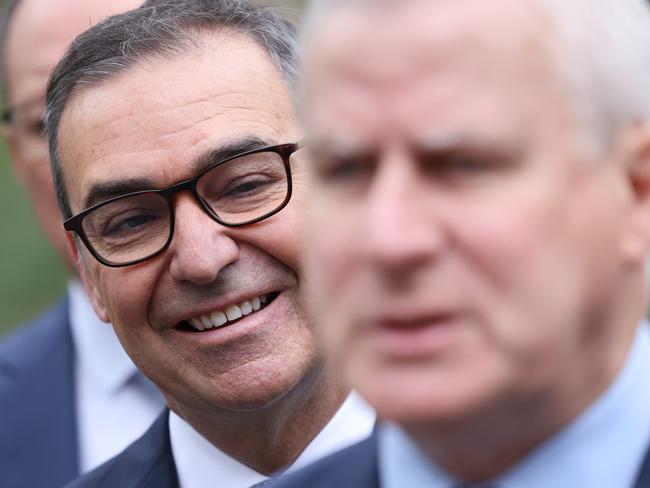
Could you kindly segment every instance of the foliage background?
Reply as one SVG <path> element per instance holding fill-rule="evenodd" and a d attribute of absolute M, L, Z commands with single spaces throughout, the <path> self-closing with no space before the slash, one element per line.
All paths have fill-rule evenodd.
<path fill-rule="evenodd" d="M 0 210 L 0 335 L 42 311 L 58 299 L 63 296 L 67 279 L 66 271 L 45 239 L 34 218 L 27 199 L 15 180 L 3 141 L 0 145 Z M 281 12 L 293 20 L 298 20 L 305 0 L 256 0 L 252 3 L 281 7 Z"/>

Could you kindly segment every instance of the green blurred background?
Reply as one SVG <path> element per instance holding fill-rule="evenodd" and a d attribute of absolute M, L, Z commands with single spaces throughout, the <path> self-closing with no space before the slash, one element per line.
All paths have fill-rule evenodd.
<path fill-rule="evenodd" d="M 65 270 L 48 244 L 34 219 L 27 199 L 15 180 L 3 141 L 0 145 L 0 206 L 3 210 L 0 215 L 0 335 L 41 312 L 63 295 L 67 278 Z M 252 3 L 282 7 L 281 12 L 293 20 L 299 19 L 304 0 L 252 1 Z"/>

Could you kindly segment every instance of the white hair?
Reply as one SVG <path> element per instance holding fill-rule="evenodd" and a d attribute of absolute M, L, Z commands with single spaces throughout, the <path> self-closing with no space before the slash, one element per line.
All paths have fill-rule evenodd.
<path fill-rule="evenodd" d="M 624 128 L 635 123 L 650 123 L 650 6 L 646 0 L 535 0 L 541 2 L 553 23 L 558 35 L 556 41 L 549 44 L 560 80 L 567 88 L 581 123 L 592 129 L 591 133 L 597 138 L 596 143 L 607 144 Z"/>
<path fill-rule="evenodd" d="M 650 2 L 646 0 L 521 0 L 522 8 L 541 6 L 543 13 L 547 15 L 552 29 L 550 38 L 545 40 L 554 74 L 562 87 L 567 89 L 567 97 L 574 106 L 577 123 L 585 128 L 595 148 L 605 149 L 623 128 L 635 123 L 650 123 Z M 382 3 L 400 4 L 402 0 L 312 0 L 305 16 L 305 34 L 311 37 L 318 28 L 318 22 L 325 15 L 335 10 L 361 4 L 376 5 Z"/>

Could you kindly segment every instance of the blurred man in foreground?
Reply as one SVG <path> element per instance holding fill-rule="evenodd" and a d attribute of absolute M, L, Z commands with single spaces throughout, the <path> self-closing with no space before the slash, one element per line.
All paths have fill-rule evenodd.
<path fill-rule="evenodd" d="M 32 323 L 20 329 L 0 344 L 0 488 L 59 486 L 113 456 L 145 431 L 162 409 L 162 399 L 151 383 L 141 375 L 121 347 L 111 327 L 103 323 L 96 317 L 80 283 L 74 278 L 69 283 L 67 297 Z M 2 84 L 6 107 L 3 116 L 3 131 L 16 175 L 27 191 L 35 213 L 47 237 L 72 270 L 52 182 L 47 143 L 42 124 L 47 78 L 74 37 L 106 16 L 137 7 L 142 0 L 21 0 L 6 3 L 2 23 Z"/>
<path fill-rule="evenodd" d="M 643 0 L 524 0 L 458 0 L 342 1 L 321 1 L 307 32 L 305 98 L 308 137 L 314 147 L 311 246 L 321 330 L 334 361 L 385 421 L 374 437 L 309 469 L 281 487 L 449 487 L 477 483 L 501 488 L 650 486 L 650 339 L 644 321 L 644 268 L 650 237 L 650 12 Z"/>
<path fill-rule="evenodd" d="M 268 9 L 255 8 L 234 0 L 149 0 L 141 8 L 106 20 L 80 36 L 56 68 L 48 87 L 46 119 L 55 181 L 72 252 L 77 253 L 77 266 L 98 316 L 112 323 L 123 346 L 142 371 L 162 390 L 169 408 L 142 438 L 108 463 L 80 479 L 74 486 L 184 488 L 216 486 L 247 488 L 287 469 L 294 469 L 369 435 L 374 415 L 342 384 L 322 357 L 302 297 L 302 210 L 307 194 L 292 93 L 296 67 L 295 29 Z"/>

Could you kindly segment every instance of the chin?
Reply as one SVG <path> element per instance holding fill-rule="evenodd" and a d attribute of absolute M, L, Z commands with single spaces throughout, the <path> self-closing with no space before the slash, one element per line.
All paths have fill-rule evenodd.
<path fill-rule="evenodd" d="M 268 370 L 264 373 L 249 373 L 243 376 L 237 375 L 227 378 L 216 378 L 213 392 L 219 392 L 213 395 L 213 404 L 227 410 L 236 411 L 255 411 L 271 407 L 285 398 L 292 393 L 300 391 L 302 385 L 306 380 L 304 375 L 293 374 L 294 370 L 286 368 L 282 371 Z"/>
<path fill-rule="evenodd" d="M 355 378 L 354 383 L 361 394 L 376 410 L 379 417 L 401 424 L 418 423 L 426 424 L 447 423 L 472 417 L 486 408 L 490 402 L 486 385 L 470 381 L 463 382 L 459 375 L 448 375 L 442 376 L 431 371 L 423 371 L 418 374 L 411 372 L 398 373 L 385 371 L 365 378 Z"/>

